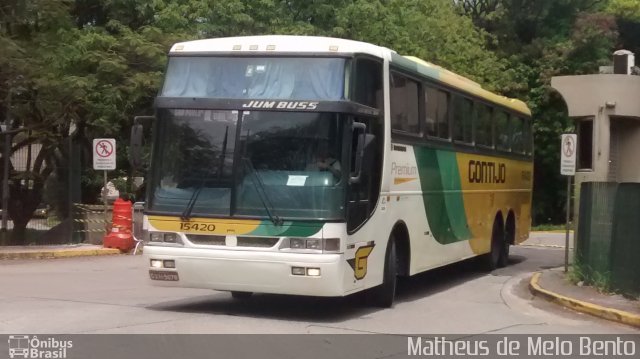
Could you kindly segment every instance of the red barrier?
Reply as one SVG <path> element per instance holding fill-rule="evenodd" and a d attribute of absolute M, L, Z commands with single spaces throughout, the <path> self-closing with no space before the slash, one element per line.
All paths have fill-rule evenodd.
<path fill-rule="evenodd" d="M 116 248 L 122 251 L 127 252 L 135 247 L 135 242 L 132 233 L 132 203 L 128 201 L 118 198 L 114 203 L 113 207 L 112 226 L 110 233 L 105 236 L 103 240 L 103 246 L 106 248 Z"/>

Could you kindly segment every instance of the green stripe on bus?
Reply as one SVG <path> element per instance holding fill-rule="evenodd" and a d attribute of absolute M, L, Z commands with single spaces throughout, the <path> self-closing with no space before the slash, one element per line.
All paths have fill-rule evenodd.
<path fill-rule="evenodd" d="M 307 237 L 317 233 L 322 228 L 323 224 L 322 222 L 298 222 L 286 221 L 280 226 L 275 226 L 271 221 L 262 221 L 255 230 L 250 233 L 251 235 L 262 236 L 279 236 L 302 237 Z"/>
<path fill-rule="evenodd" d="M 447 244 L 469 239 L 471 236 L 468 228 L 461 189 L 460 178 L 455 153 L 447 151 L 440 151 L 428 148 L 414 147 L 414 151 L 419 172 L 421 188 L 423 193 L 423 200 L 428 221 L 434 238 L 441 244 Z"/>
<path fill-rule="evenodd" d="M 454 235 L 459 240 L 467 240 L 471 238 L 471 234 L 468 226 L 464 204 L 460 176 L 456 154 L 454 152 L 437 150 L 437 153 L 443 187 L 445 194 L 445 200 L 447 211 Z"/>

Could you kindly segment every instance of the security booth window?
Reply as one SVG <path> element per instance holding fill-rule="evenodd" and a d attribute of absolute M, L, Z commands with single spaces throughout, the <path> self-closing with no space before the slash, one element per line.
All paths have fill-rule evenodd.
<path fill-rule="evenodd" d="M 593 118 L 577 121 L 578 139 L 578 145 L 577 160 L 578 170 L 593 170 Z"/>

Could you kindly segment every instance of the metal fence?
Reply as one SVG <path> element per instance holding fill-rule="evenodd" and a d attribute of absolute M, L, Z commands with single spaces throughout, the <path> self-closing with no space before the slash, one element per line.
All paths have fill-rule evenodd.
<path fill-rule="evenodd" d="M 636 297 L 640 295 L 640 183 L 626 183 L 590 182 L 581 184 L 578 227 L 576 244 L 575 267 L 579 274 L 587 281 L 617 292 Z"/>
<path fill-rule="evenodd" d="M 78 143 L 70 141 L 59 149 L 62 160 L 55 163 L 55 168 L 46 170 L 35 165 L 37 156 L 42 149 L 41 145 L 26 146 L 6 157 L 1 150 L 0 172 L 2 180 L 0 194 L 7 197 L 0 201 L 0 216 L 5 214 L 6 220 L 0 228 L 0 245 L 46 245 L 87 243 L 100 245 L 111 224 L 111 203 L 105 209 L 104 205 L 83 203 L 83 199 L 90 198 L 93 203 L 101 201 L 100 187 L 102 183 L 84 182 L 89 176 L 100 177 L 90 166 L 90 154 Z M 19 219 L 29 217 L 19 213 L 21 208 L 35 208 L 34 212 L 23 211 L 32 216 L 26 224 Z M 108 202 L 113 202 L 114 197 Z"/>

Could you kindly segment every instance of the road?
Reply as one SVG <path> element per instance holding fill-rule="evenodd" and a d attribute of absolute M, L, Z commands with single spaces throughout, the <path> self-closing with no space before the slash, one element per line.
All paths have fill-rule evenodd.
<path fill-rule="evenodd" d="M 536 270 L 560 266 L 564 258 L 562 248 L 536 246 L 541 243 L 532 238 L 533 246 L 519 246 L 512 249 L 511 266 L 488 273 L 478 271 L 471 260 L 404 280 L 400 283 L 397 303 L 393 309 L 380 309 L 363 306 L 358 296 L 343 298 L 313 298 L 258 294 L 246 301 L 234 301 L 228 293 L 206 290 L 151 287 L 147 280 L 147 262 L 140 256 L 95 257 L 33 261 L 0 261 L 0 334 L 24 333 L 238 333 L 436 333 L 440 334 L 517 333 L 537 334 L 548 333 L 640 333 L 635 329 L 572 312 L 531 296 L 526 287 L 528 277 Z M 562 243 L 563 235 L 550 235 Z"/>

